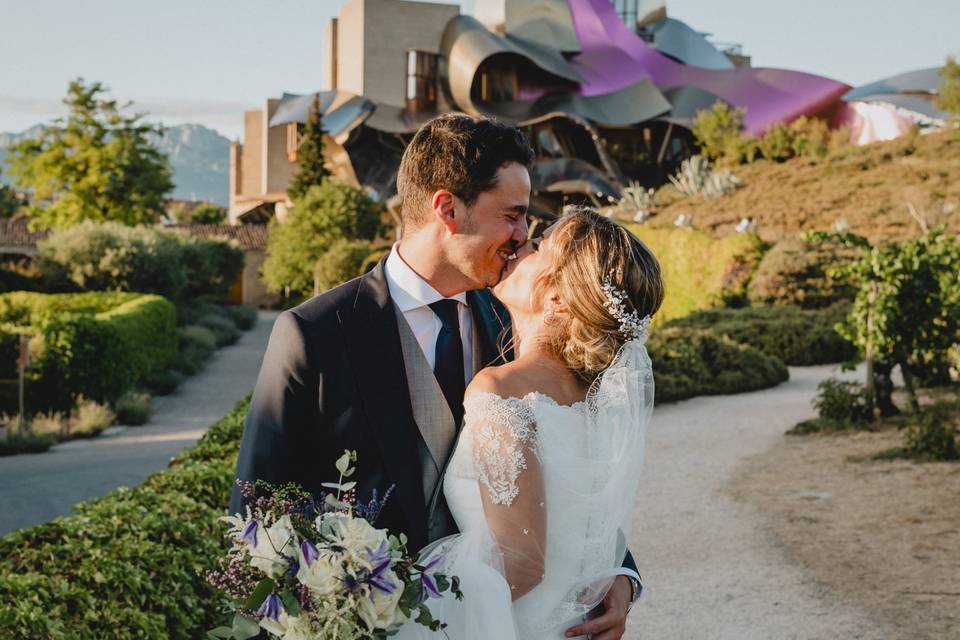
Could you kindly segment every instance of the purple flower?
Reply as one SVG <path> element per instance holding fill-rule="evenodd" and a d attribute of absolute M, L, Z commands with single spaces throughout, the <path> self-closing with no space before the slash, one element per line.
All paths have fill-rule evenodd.
<path fill-rule="evenodd" d="M 256 520 L 250 520 L 243 528 L 240 538 L 252 547 L 256 547 L 256 535 L 258 527 L 258 524 Z"/>
<path fill-rule="evenodd" d="M 441 553 L 432 557 L 428 563 L 423 568 L 420 575 L 421 584 L 422 588 L 418 604 L 422 603 L 428 598 L 437 598 L 441 597 L 435 578 L 430 573 L 443 563 L 444 557 Z"/>
<path fill-rule="evenodd" d="M 273 620 L 277 621 L 279 617 L 280 613 L 284 611 L 283 603 L 278 595 L 272 592 L 268 595 L 259 608 L 256 613 L 257 616 L 264 616 Z"/>
<path fill-rule="evenodd" d="M 386 541 L 382 541 L 378 549 L 374 551 L 368 547 L 366 549 L 368 555 L 368 559 L 374 567 L 369 576 L 368 581 L 374 586 L 384 593 L 391 594 L 396 590 L 397 586 L 388 573 L 392 562 L 392 556 Z"/>
<path fill-rule="evenodd" d="M 309 540 L 305 540 L 300 544 L 301 553 L 308 568 L 319 558 L 319 552 L 316 546 Z"/>

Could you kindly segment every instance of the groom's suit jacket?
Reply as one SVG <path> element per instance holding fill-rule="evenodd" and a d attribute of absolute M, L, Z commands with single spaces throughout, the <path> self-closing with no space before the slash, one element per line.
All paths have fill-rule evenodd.
<path fill-rule="evenodd" d="M 322 492 L 321 482 L 336 481 L 334 462 L 346 450 L 357 451 L 356 492 L 361 503 L 369 500 L 374 490 L 381 494 L 392 485 L 392 493 L 375 525 L 406 534 L 411 552 L 456 530 L 445 504 L 440 479 L 455 445 L 458 428 L 414 336 L 391 299 L 382 260 L 372 271 L 279 315 L 272 332 L 247 417 L 237 465 L 237 478 L 245 481 L 296 482 L 315 495 Z M 488 290 L 477 290 L 466 294 L 473 321 L 473 359 L 475 371 L 501 361 L 500 337 L 509 335 L 509 316 Z M 230 513 L 244 512 L 245 499 L 234 485 Z M 636 570 L 630 554 L 623 565 Z"/>
<path fill-rule="evenodd" d="M 372 271 L 281 314 L 275 323 L 249 410 L 237 465 L 237 479 L 298 483 L 316 495 L 322 491 L 321 482 L 336 481 L 335 460 L 347 449 L 357 451 L 357 499 L 366 503 L 375 489 L 380 495 L 392 485 L 394 490 L 376 524 L 407 535 L 410 549 L 415 551 L 430 541 L 456 531 L 445 505 L 439 480 L 454 446 L 458 429 L 416 339 L 391 300 L 382 261 Z M 498 338 L 509 325 L 507 313 L 488 291 L 480 290 L 466 294 L 473 321 L 473 360 L 476 371 L 499 359 Z M 232 513 L 243 511 L 244 499 L 235 485 L 230 505 Z"/>

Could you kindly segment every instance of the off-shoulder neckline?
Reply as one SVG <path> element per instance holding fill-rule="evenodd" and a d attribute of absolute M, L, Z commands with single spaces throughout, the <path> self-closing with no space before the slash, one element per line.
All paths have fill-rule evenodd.
<path fill-rule="evenodd" d="M 521 397 L 513 396 L 503 396 L 494 392 L 486 391 L 475 391 L 465 398 L 464 402 L 473 397 L 487 396 L 507 402 L 513 401 L 525 403 L 529 405 L 531 400 L 539 398 L 548 404 L 558 408 L 579 411 L 585 406 L 587 400 L 581 400 L 569 405 L 561 403 L 548 394 L 535 390 L 533 390 Z"/>

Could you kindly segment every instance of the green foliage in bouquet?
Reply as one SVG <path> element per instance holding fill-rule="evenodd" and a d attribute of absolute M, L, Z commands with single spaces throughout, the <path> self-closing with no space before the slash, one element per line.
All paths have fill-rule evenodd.
<path fill-rule="evenodd" d="M 261 481 L 239 484 L 249 503 L 247 513 L 220 518 L 230 525 L 227 535 L 233 546 L 220 560 L 220 568 L 208 574 L 208 580 L 228 598 L 226 610 L 233 613 L 233 623 L 208 631 L 208 638 L 247 640 L 265 630 L 273 637 L 307 637 L 322 640 L 346 640 L 389 637 L 409 618 L 435 631 L 445 628 L 444 622 L 433 618 L 426 600 L 448 591 L 460 600 L 459 578 L 441 573 L 443 553 L 432 553 L 421 562 L 407 552 L 405 535 L 396 536 L 372 526 L 393 489 L 380 498 L 375 494 L 367 504 L 356 502 L 355 482 L 348 480 L 355 472 L 356 452 L 345 451 L 335 464 L 340 476 L 337 482 L 322 484 L 329 491 L 318 500 L 296 484 L 273 485 Z"/>

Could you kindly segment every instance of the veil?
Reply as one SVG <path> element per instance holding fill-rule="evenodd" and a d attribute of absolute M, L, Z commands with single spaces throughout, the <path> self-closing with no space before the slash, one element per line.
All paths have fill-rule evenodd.
<path fill-rule="evenodd" d="M 461 577 L 465 601 L 430 603 L 436 617 L 451 623 L 448 638 L 563 638 L 565 630 L 587 618 L 599 605 L 622 568 L 634 511 L 646 436 L 655 397 L 652 365 L 645 346 L 648 318 L 631 327 L 631 339 L 624 343 L 608 368 L 593 382 L 584 401 L 567 408 L 534 391 L 523 398 L 505 398 L 489 393 L 473 393 L 464 401 L 467 417 L 457 454 L 445 480 L 448 500 L 463 533 L 440 540 L 422 551 L 424 560 L 441 556 L 445 572 Z M 401 635 L 401 640 L 425 636 Z"/>

